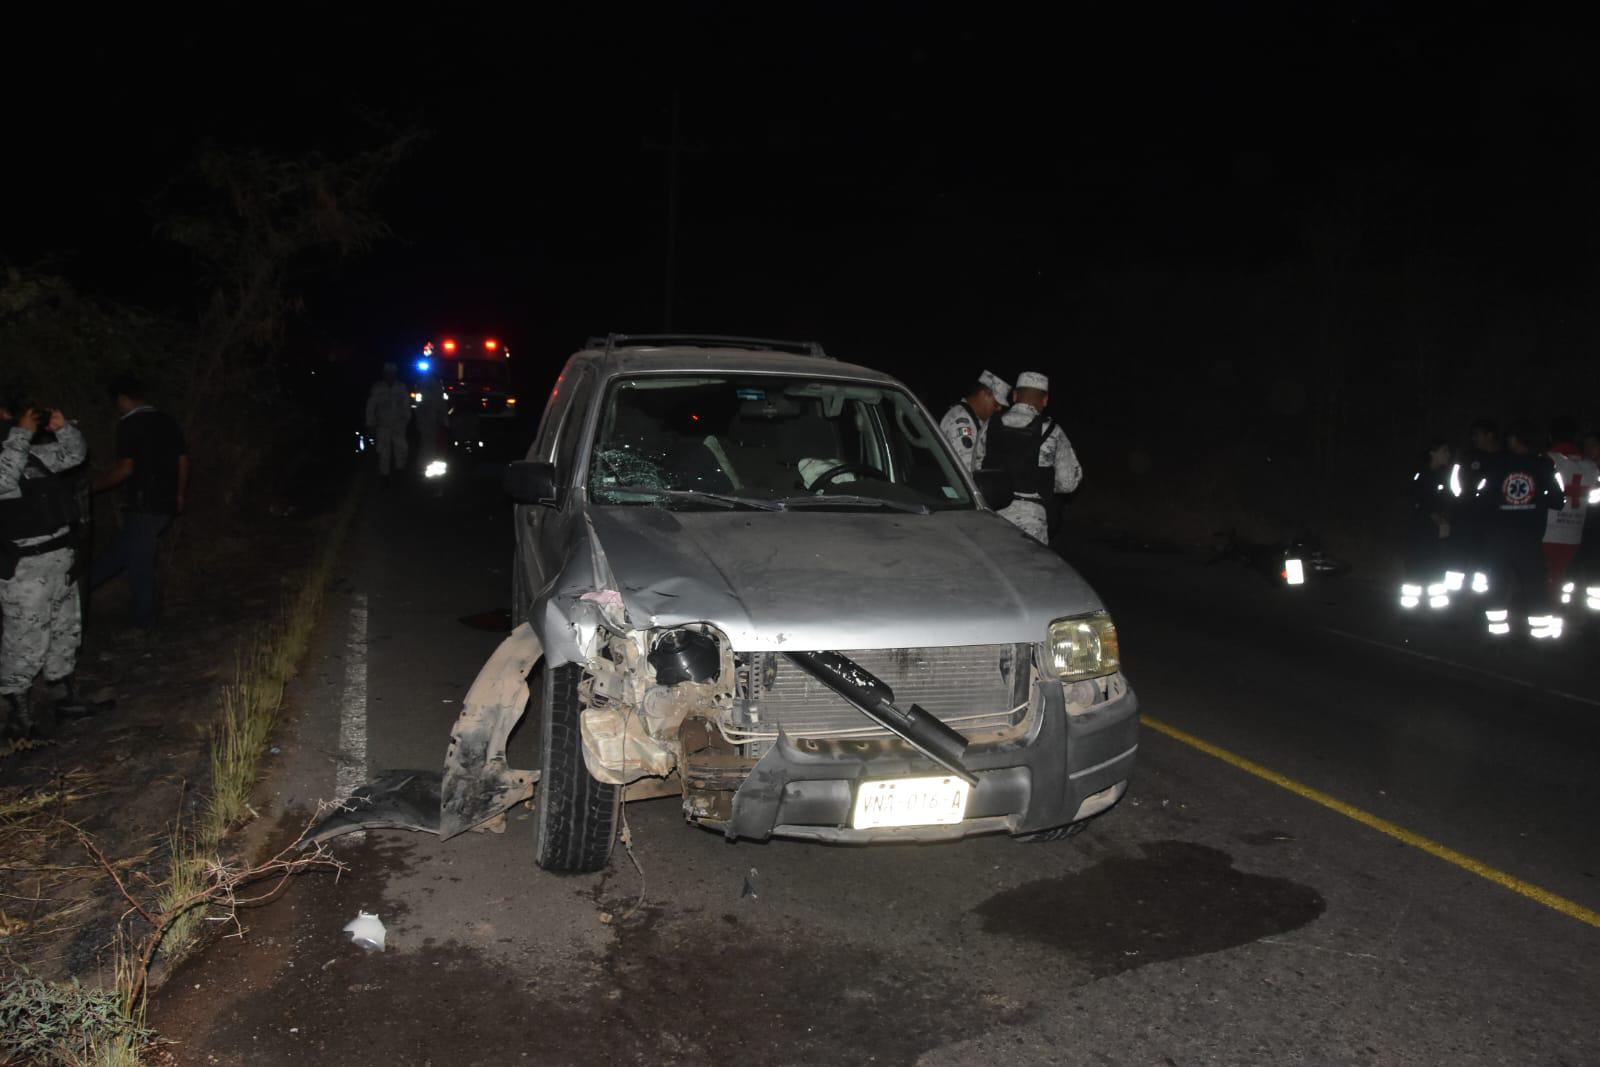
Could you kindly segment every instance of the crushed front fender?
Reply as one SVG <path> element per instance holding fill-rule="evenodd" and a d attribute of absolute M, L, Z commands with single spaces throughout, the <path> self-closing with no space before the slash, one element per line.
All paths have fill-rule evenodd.
<path fill-rule="evenodd" d="M 302 848 L 362 829 L 395 828 L 437 833 L 445 840 L 482 825 L 532 795 L 540 773 L 509 768 L 505 750 L 510 733 L 525 712 L 529 694 L 526 678 L 544 653 L 540 639 L 525 622 L 513 630 L 484 664 L 467 694 L 452 733 L 442 773 L 419 771 L 386 772 L 339 802 L 300 842 Z"/>
<path fill-rule="evenodd" d="M 505 748 L 511 731 L 525 712 L 529 695 L 526 678 L 543 654 L 542 642 L 525 621 L 516 627 L 485 664 L 469 690 L 451 736 L 442 779 L 439 835 L 446 840 L 483 823 L 532 796 L 539 772 L 509 769 Z"/>

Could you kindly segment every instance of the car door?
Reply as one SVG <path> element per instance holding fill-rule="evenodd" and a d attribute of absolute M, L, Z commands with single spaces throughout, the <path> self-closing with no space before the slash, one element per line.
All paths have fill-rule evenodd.
<path fill-rule="evenodd" d="M 548 583 L 561 569 L 563 561 L 556 556 L 564 539 L 560 534 L 572 509 L 574 476 L 593 395 L 593 370 L 585 365 L 574 366 L 570 361 L 554 387 L 528 460 L 552 463 L 556 470 L 556 483 L 562 490 L 557 507 L 518 505 L 519 560 L 524 561 L 530 594 Z"/>

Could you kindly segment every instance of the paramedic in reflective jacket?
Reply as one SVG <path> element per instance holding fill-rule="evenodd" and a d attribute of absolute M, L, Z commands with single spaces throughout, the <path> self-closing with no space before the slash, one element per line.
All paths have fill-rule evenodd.
<path fill-rule="evenodd" d="M 1530 425 L 1518 425 L 1506 433 L 1506 450 L 1484 463 L 1475 495 L 1478 515 L 1483 524 L 1482 550 L 1488 567 L 1489 591 L 1485 600 L 1485 618 L 1490 635 L 1505 636 L 1526 623 L 1530 637 L 1549 639 L 1561 636 L 1564 621 L 1554 610 L 1548 588 L 1542 551 L 1547 511 L 1563 507 L 1564 499 L 1551 459 L 1535 450 L 1539 431 Z"/>
<path fill-rule="evenodd" d="M 1450 444 L 1442 439 L 1435 439 L 1428 445 L 1420 468 L 1412 476 L 1400 601 L 1402 607 L 1411 611 L 1426 603 L 1431 610 L 1449 607 L 1451 594 L 1460 592 L 1465 576 L 1453 552 L 1452 520 L 1460 490 L 1460 467 L 1452 463 Z"/>
<path fill-rule="evenodd" d="M 1030 371 L 1019 376 L 1012 407 L 999 419 L 989 421 L 986 467 L 1010 471 L 1016 497 L 1000 514 L 1039 542 L 1049 544 L 1048 504 L 1054 494 L 1073 492 L 1082 480 L 1082 470 L 1072 446 L 1059 426 L 1041 413 L 1048 403 L 1048 379 L 1044 374 Z"/>
<path fill-rule="evenodd" d="M 88 451 L 82 434 L 57 411 L 28 408 L 15 415 L 0 409 L 4 438 L 0 445 L 0 607 L 3 611 L 3 633 L 0 637 L 0 710 L 4 710 L 6 735 L 17 737 L 39 733 L 31 695 L 33 684 L 42 671 L 52 701 L 74 698 L 73 676 L 81 633 L 78 594 L 71 572 L 74 559 L 71 526 L 77 518 L 74 488 L 58 475 L 82 464 Z"/>

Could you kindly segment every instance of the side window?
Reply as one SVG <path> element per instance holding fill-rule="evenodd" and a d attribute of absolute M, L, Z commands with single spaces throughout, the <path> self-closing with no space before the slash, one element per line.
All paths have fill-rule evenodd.
<path fill-rule="evenodd" d="M 574 484 L 575 468 L 593 395 L 593 376 L 588 367 L 583 367 L 575 374 L 566 375 L 571 390 L 558 433 L 555 460 L 558 485 L 569 486 Z"/>
<path fill-rule="evenodd" d="M 529 459 L 535 461 L 553 461 L 556 437 L 571 400 L 575 378 L 575 374 L 570 362 L 563 368 L 549 395 Z"/>

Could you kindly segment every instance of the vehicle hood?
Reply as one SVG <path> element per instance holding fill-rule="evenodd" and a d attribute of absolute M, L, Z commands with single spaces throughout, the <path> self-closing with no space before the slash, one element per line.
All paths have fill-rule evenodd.
<path fill-rule="evenodd" d="M 645 506 L 590 506 L 590 527 L 621 594 L 630 625 L 642 628 L 708 621 L 724 631 L 738 651 L 858 649 L 1039 642 L 1053 619 L 1102 607 L 1090 586 L 1058 556 L 991 512 L 955 511 L 925 514 L 843 512 L 675 511 Z"/>

